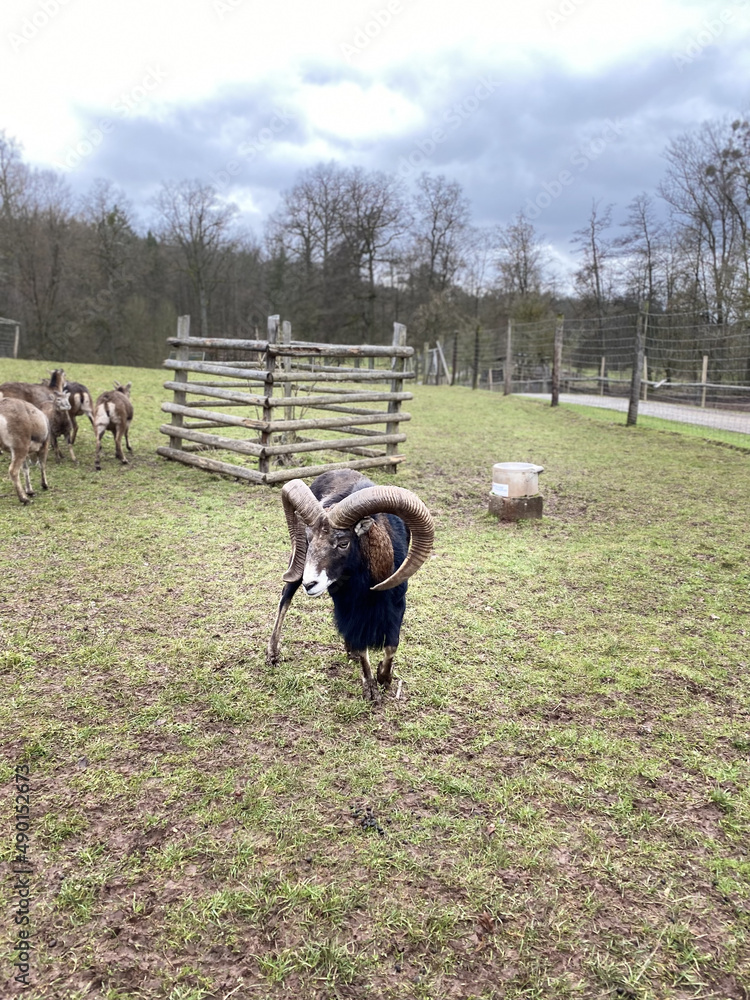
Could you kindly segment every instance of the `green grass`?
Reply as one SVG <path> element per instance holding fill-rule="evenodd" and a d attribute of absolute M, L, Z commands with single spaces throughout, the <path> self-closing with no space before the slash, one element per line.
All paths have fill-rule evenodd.
<path fill-rule="evenodd" d="M 326 602 L 296 598 L 286 622 L 279 669 L 267 669 L 263 658 L 289 553 L 278 490 L 244 485 L 159 459 L 163 372 L 79 366 L 68 373 L 97 393 L 119 381 L 133 380 L 132 462 L 120 467 L 107 440 L 101 473 L 94 473 L 92 430 L 80 425 L 78 464 L 49 462 L 50 490 L 23 509 L 6 477 L 0 480 L 0 735 L 4 797 L 0 859 L 10 861 L 15 763 L 30 762 L 33 880 L 33 1000 L 103 997 L 112 1000 L 263 998 L 628 998 L 634 1000 L 747 997 L 750 990 L 750 779 L 749 453 L 686 433 L 665 433 L 647 420 L 625 429 L 622 416 L 449 387 L 417 387 L 405 447 L 409 460 L 391 480 L 418 492 L 436 517 L 435 553 L 412 582 L 396 669 L 404 691 L 375 710 L 363 701 L 356 667 L 346 661 Z M 538 462 L 546 514 L 541 522 L 500 524 L 486 512 L 493 462 Z M 1 995 L 13 997 L 13 919 L 0 921 Z M 53 365 L 0 361 L 0 379 L 40 378 Z M 0 913 L 15 913 L 12 881 L 0 886 Z"/>
<path fill-rule="evenodd" d="M 710 441 L 720 442 L 745 450 L 750 450 L 750 436 L 739 432 L 725 430 L 715 427 L 680 422 L 638 413 L 637 424 L 642 428 L 683 435 Z M 620 411 L 568 403 L 563 403 L 560 407 L 575 412 L 588 419 L 617 424 L 625 423 L 626 414 Z M 710 420 L 711 411 L 707 415 Z"/>

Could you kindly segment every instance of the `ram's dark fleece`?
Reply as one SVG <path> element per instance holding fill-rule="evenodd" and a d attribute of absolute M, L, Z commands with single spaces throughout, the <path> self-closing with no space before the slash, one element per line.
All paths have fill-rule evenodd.
<path fill-rule="evenodd" d="M 408 579 L 421 567 L 431 551 L 434 531 L 431 517 L 424 504 L 410 491 L 396 487 L 377 486 L 361 474 L 352 470 L 339 470 L 319 476 L 308 488 L 300 479 L 287 483 L 282 490 L 282 499 L 293 548 L 275 625 L 267 650 L 268 664 L 277 665 L 282 623 L 292 599 L 301 584 L 311 597 L 329 593 L 333 601 L 335 621 L 349 654 L 360 659 L 365 698 L 380 701 L 379 685 L 388 686 L 392 678 L 393 659 L 399 642 Z M 385 650 L 374 679 L 367 649 Z"/>

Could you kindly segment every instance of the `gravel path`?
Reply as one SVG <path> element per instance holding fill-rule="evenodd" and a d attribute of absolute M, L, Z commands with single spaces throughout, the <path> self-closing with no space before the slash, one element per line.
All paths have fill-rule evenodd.
<path fill-rule="evenodd" d="M 641 402 L 638 411 L 640 415 L 658 417 L 664 419 L 710 427 L 718 429 L 750 434 L 750 413 L 710 409 L 658 402 Z M 586 394 L 560 394 L 559 399 L 560 403 L 572 403 L 610 409 L 627 412 L 628 400 L 623 398 Z M 549 394 L 518 393 L 530 398 L 549 400 Z"/>

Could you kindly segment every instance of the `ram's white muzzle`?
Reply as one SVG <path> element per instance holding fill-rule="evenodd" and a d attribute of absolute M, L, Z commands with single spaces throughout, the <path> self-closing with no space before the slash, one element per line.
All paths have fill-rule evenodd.
<path fill-rule="evenodd" d="M 320 596 L 326 592 L 331 582 L 325 570 L 318 570 L 312 566 L 306 565 L 303 574 L 302 583 L 307 594 L 312 597 Z"/>

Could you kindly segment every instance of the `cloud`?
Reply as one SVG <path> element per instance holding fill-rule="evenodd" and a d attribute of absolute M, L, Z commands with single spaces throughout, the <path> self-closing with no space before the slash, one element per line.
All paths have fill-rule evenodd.
<path fill-rule="evenodd" d="M 705 9 L 681 4 L 682 19 L 656 44 L 652 36 L 636 51 L 634 32 L 620 56 L 575 61 L 570 54 L 596 37 L 604 5 L 582 0 L 559 28 L 554 48 L 549 48 L 550 28 L 543 15 L 560 4 L 539 2 L 533 6 L 534 23 L 522 21 L 529 45 L 505 61 L 448 40 L 447 28 L 429 59 L 385 57 L 399 48 L 422 0 L 402 0 L 403 9 L 351 64 L 336 50 L 342 38 L 353 37 L 368 10 L 343 14 L 329 35 L 330 47 L 286 65 L 270 64 L 249 79 L 225 81 L 205 94 L 184 95 L 175 84 L 176 63 L 164 61 L 165 81 L 142 98 L 132 114 L 112 116 L 113 101 L 139 87 L 149 62 L 119 73 L 117 87 L 107 87 L 105 96 L 66 106 L 77 127 L 55 155 L 89 135 L 107 113 L 115 125 L 68 174 L 77 191 L 84 191 L 94 177 L 105 176 L 124 188 L 136 205 L 143 206 L 162 181 L 197 177 L 216 184 L 227 198 L 236 199 L 257 230 L 301 170 L 325 160 L 401 173 L 407 181 L 424 169 L 458 179 L 472 200 L 476 222 L 503 225 L 519 210 L 546 192 L 536 226 L 560 247 L 586 219 L 593 197 L 624 207 L 640 190 L 654 191 L 663 173 L 662 151 L 669 139 L 708 118 L 741 113 L 750 97 L 744 75 L 745 29 L 740 15 L 686 66 L 677 66 L 672 54 L 699 32 Z M 665 30 L 662 21 L 677 5 L 654 0 L 652 21 L 640 24 Z M 245 5 L 225 14 L 223 32 L 246 23 Z M 429 42 L 421 35 L 413 41 L 415 51 L 424 51 Z M 559 179 L 564 171 L 572 176 L 568 184 Z"/>

